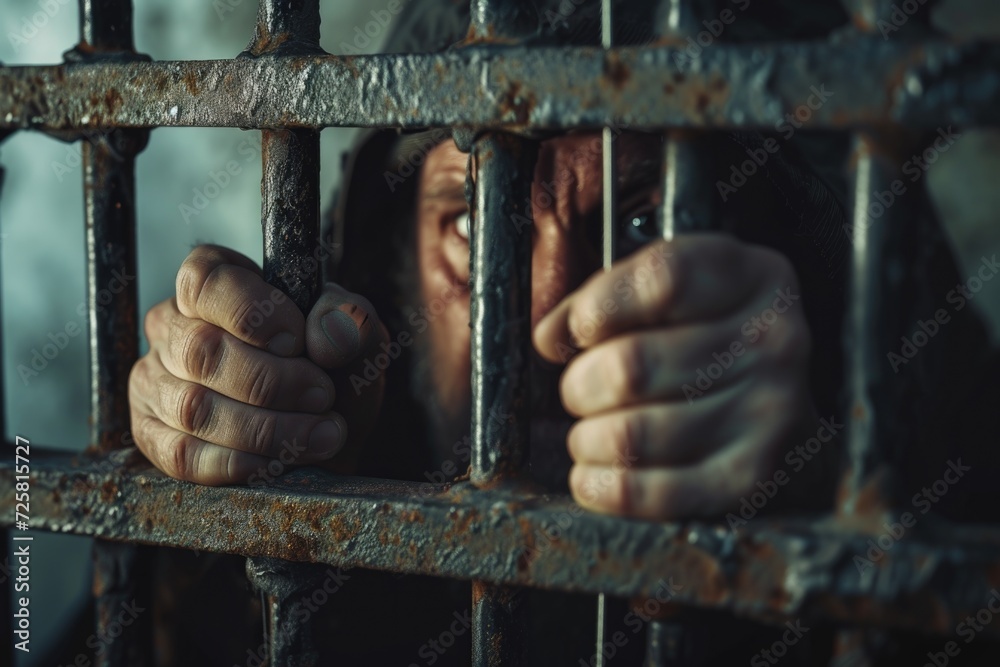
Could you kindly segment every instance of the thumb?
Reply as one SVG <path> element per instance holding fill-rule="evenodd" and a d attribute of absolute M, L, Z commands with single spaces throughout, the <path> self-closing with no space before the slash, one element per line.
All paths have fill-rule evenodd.
<path fill-rule="evenodd" d="M 388 340 L 388 334 L 378 318 L 373 306 L 366 298 L 348 291 L 334 283 L 326 283 L 320 297 L 307 317 L 306 326 L 306 347 L 309 358 L 318 365 L 328 370 L 344 369 L 382 342 Z"/>
<path fill-rule="evenodd" d="M 326 370 L 334 383 L 336 395 L 333 409 L 345 418 L 347 425 L 346 445 L 336 459 L 339 465 L 347 466 L 341 472 L 348 472 L 360 453 L 360 446 L 371 431 L 380 409 L 386 380 L 381 372 L 371 378 L 370 369 L 365 369 L 365 361 L 378 353 L 381 345 L 389 340 L 388 331 L 378 317 L 370 301 L 333 283 L 326 283 L 320 297 L 306 319 L 306 352 L 309 359 Z"/>

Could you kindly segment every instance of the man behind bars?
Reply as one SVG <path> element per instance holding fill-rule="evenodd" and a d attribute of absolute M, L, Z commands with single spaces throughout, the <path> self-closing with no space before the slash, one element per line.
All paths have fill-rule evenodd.
<path fill-rule="evenodd" d="M 843 231 L 843 143 L 797 137 L 795 117 L 770 135 L 729 134 L 715 141 L 718 169 L 705 196 L 720 197 L 722 232 L 659 240 L 656 218 L 663 148 L 659 134 L 617 128 L 620 259 L 609 273 L 600 270 L 601 135 L 579 130 L 543 140 L 532 185 L 531 220 L 512 221 L 533 239 L 531 319 L 535 360 L 531 398 L 532 474 L 552 489 L 567 488 L 579 505 L 596 512 L 652 520 L 719 517 L 735 528 L 779 507 L 820 507 L 832 499 L 844 430 L 835 407 L 840 369 L 840 314 L 849 238 Z M 197 246 L 178 270 L 175 297 L 154 306 L 144 320 L 150 351 L 134 367 L 129 388 L 135 442 L 153 464 L 170 476 L 203 484 L 263 484 L 291 466 L 318 464 L 361 475 L 444 482 L 466 472 L 470 459 L 469 215 L 464 192 L 467 160 L 445 130 L 406 135 L 388 131 L 369 133 L 353 156 L 331 230 L 317 256 L 337 248 L 320 300 L 307 315 L 262 279 L 259 266 L 239 253 L 217 246 Z M 341 637 L 367 639 L 329 649 L 353 659 L 374 655 L 408 664 L 463 664 L 467 658 L 467 587 L 447 584 L 456 594 L 441 603 L 439 582 L 352 572 L 334 604 L 342 616 L 331 622 Z M 592 664 L 593 605 L 585 598 L 537 594 L 539 607 L 557 609 L 555 621 L 538 616 L 538 631 L 555 633 L 532 644 L 537 664 Z M 468 15 L 450 3 L 426 3 L 403 11 L 387 51 L 415 41 L 430 51 L 455 43 L 463 34 Z M 726 39 L 753 38 L 779 15 L 785 37 L 818 37 L 847 19 L 831 2 L 789 21 L 788 8 L 740 6 Z M 599 24 L 590 4 L 564 3 L 542 13 L 539 42 L 596 44 Z M 618 21 L 616 44 L 639 44 L 652 40 L 653 10 L 637 2 Z M 750 660 L 760 648 L 732 629 L 711 648 L 719 665 Z M 803 96 L 803 108 L 819 108 L 828 93 L 821 87 Z M 956 410 L 923 424 L 975 423 Z M 442 11 L 461 17 L 461 30 L 445 29 Z M 642 641 L 631 639 L 620 654 L 640 655 Z M 435 628 L 453 634 L 447 650 L 441 648 Z M 940 273 L 953 275 L 956 269 L 939 253 Z"/>

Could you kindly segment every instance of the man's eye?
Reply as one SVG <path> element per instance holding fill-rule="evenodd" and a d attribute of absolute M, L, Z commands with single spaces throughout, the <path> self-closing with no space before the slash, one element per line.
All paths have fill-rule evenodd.
<path fill-rule="evenodd" d="M 470 221 L 470 216 L 468 210 L 455 217 L 455 229 L 459 236 L 467 241 L 469 240 L 470 231 L 469 227 Z"/>
<path fill-rule="evenodd" d="M 624 223 L 624 235 L 629 242 L 637 244 L 644 244 L 659 238 L 660 234 L 657 225 L 656 217 L 653 211 L 647 211 L 645 212 L 640 212 L 626 216 Z"/>

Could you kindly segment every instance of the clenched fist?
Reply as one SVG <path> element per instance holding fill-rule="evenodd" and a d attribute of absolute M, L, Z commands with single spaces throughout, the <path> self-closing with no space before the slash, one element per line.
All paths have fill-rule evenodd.
<path fill-rule="evenodd" d="M 568 447 L 574 462 L 569 487 L 580 504 L 597 511 L 659 520 L 721 514 L 768 479 L 784 448 L 815 427 L 816 417 L 808 387 L 809 331 L 793 267 L 780 253 L 721 235 L 685 235 L 672 242 L 653 242 L 605 272 L 596 274 L 554 308 L 534 329 L 535 346 L 549 361 L 568 364 L 561 378 L 561 398 L 567 411 L 580 418 L 568 434 Z"/>
<path fill-rule="evenodd" d="M 351 391 L 347 378 L 360 367 L 368 353 L 389 337 L 368 300 L 329 282 L 306 318 L 283 292 L 266 283 L 254 261 L 234 251 L 209 245 L 196 247 L 181 266 L 176 279 L 176 297 L 154 306 L 144 320 L 150 351 L 135 364 L 129 378 L 131 425 L 136 444 L 155 466 L 171 477 L 209 485 L 260 481 L 296 465 L 326 462 L 336 457 L 341 466 L 349 466 L 357 445 L 371 427 L 381 402 L 384 384 L 381 378 L 360 392 Z"/>

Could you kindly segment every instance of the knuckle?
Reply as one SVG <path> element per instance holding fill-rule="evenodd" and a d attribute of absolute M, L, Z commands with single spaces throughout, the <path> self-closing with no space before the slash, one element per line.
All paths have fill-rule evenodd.
<path fill-rule="evenodd" d="M 174 407 L 176 421 L 185 432 L 195 434 L 203 433 L 210 420 L 212 411 L 212 403 L 211 392 L 204 386 L 192 383 L 188 383 L 177 391 Z M 172 390 L 164 386 L 161 391 L 168 392 Z"/>
<path fill-rule="evenodd" d="M 179 336 L 178 346 L 179 360 L 186 371 L 198 381 L 205 381 L 215 376 L 219 366 L 223 350 L 223 331 L 210 323 L 199 321 L 182 331 Z"/>
<path fill-rule="evenodd" d="M 247 445 L 251 448 L 251 452 L 257 454 L 265 456 L 270 456 L 275 440 L 275 436 L 277 429 L 277 416 L 269 414 L 262 414 L 248 420 L 250 427 Z"/>
<path fill-rule="evenodd" d="M 635 416 L 624 416 L 611 419 L 611 441 L 616 463 L 622 464 L 627 468 L 633 461 L 637 461 L 643 444 L 643 433 L 642 420 Z"/>
<path fill-rule="evenodd" d="M 197 470 L 196 462 L 199 443 L 196 439 L 188 434 L 178 432 L 169 444 L 165 465 L 167 469 L 163 471 L 170 476 L 183 481 L 195 481 Z"/>
<path fill-rule="evenodd" d="M 644 395 L 648 387 L 650 379 L 650 372 L 643 346 L 639 343 L 628 340 L 618 345 L 616 353 L 606 355 L 604 374 L 608 380 L 612 393 L 620 400 L 628 401 Z"/>
<path fill-rule="evenodd" d="M 586 292 L 579 295 L 569 310 L 567 317 L 567 325 L 571 342 L 578 347 L 578 343 L 587 341 L 593 337 L 596 332 L 596 316 L 601 311 L 597 296 L 592 293 Z"/>
<path fill-rule="evenodd" d="M 260 363 L 251 373 L 251 381 L 248 393 L 248 402 L 259 407 L 266 407 L 272 405 L 278 397 L 280 382 L 280 377 L 278 372 L 268 364 Z"/>
<path fill-rule="evenodd" d="M 195 249 L 182 263 L 177 274 L 175 287 L 179 306 L 190 312 L 194 310 L 211 275 L 218 266 L 207 259 L 199 249 Z"/>
<path fill-rule="evenodd" d="M 256 304 L 250 299 L 246 299 L 238 304 L 236 311 L 233 316 L 233 331 L 238 332 L 243 338 L 252 338 L 263 323 L 264 318 L 263 313 L 258 310 Z"/>

